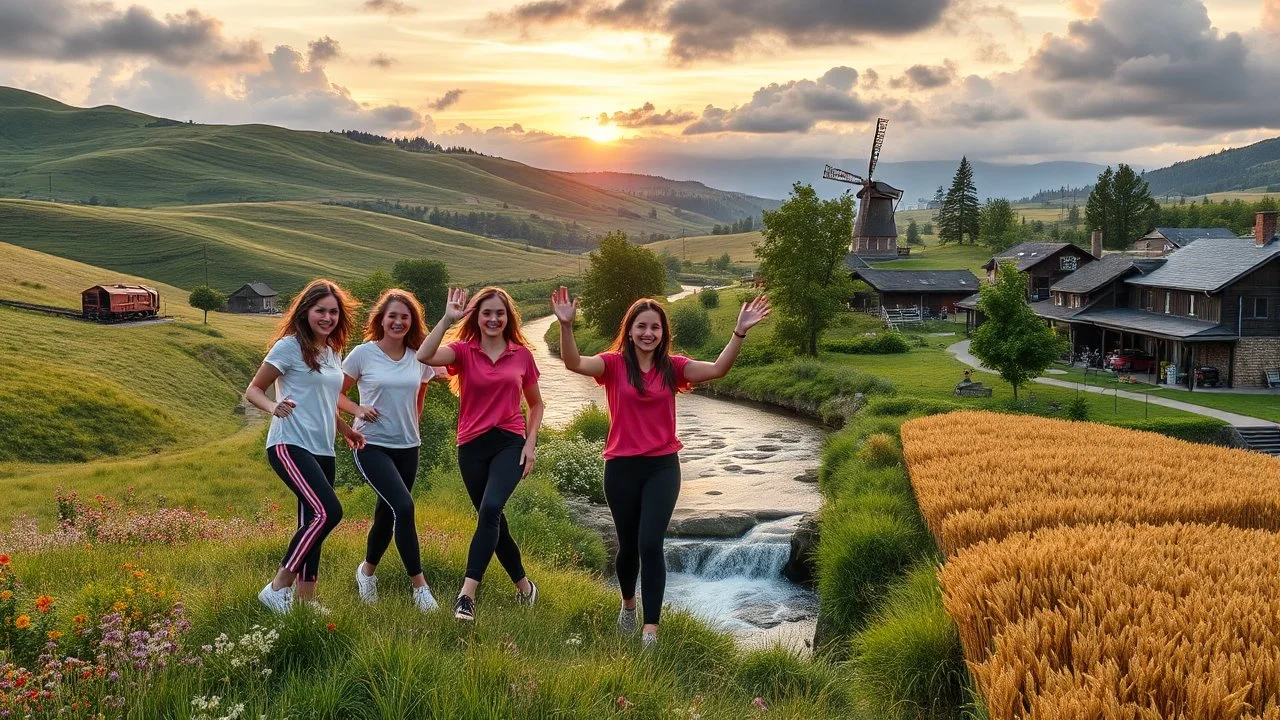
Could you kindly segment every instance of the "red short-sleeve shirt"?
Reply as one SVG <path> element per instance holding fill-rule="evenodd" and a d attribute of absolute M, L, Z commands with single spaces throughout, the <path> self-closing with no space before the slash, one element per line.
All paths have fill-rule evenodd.
<path fill-rule="evenodd" d="M 619 353 L 602 353 L 599 357 L 605 362 L 605 373 L 594 380 L 605 388 L 610 418 L 610 424 L 603 456 L 607 459 L 618 457 L 667 455 L 679 451 L 684 447 L 676 435 L 675 394 L 677 389 L 686 390 L 690 386 L 683 373 L 689 358 L 679 355 L 670 356 L 675 372 L 677 388 L 668 388 L 655 366 L 642 375 L 646 392 L 642 396 L 629 381 L 624 358 Z"/>
<path fill-rule="evenodd" d="M 460 379 L 460 403 L 457 438 L 458 445 L 466 443 L 495 427 L 524 435 L 526 430 L 525 419 L 521 404 L 523 390 L 537 382 L 539 371 L 531 352 L 522 345 L 509 342 L 506 349 L 496 362 L 492 361 L 481 347 L 478 340 L 452 342 L 448 345 L 456 354 L 455 362 L 447 366 L 451 375 L 458 375 Z"/>

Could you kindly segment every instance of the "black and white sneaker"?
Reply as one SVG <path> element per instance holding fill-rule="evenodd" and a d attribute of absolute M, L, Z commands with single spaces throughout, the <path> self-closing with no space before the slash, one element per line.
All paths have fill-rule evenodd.
<path fill-rule="evenodd" d="M 528 580 L 530 588 L 527 593 L 517 591 L 516 598 L 517 604 L 527 606 L 534 606 L 538 595 L 538 588 L 532 580 Z"/>
<path fill-rule="evenodd" d="M 624 603 L 620 609 L 618 617 L 618 628 L 620 633 L 626 634 L 630 634 L 635 632 L 638 626 L 637 621 L 637 607 L 627 608 Z"/>
<path fill-rule="evenodd" d="M 475 618 L 475 603 L 474 599 L 466 595 L 459 595 L 456 599 L 453 606 L 455 618 L 462 621 L 474 622 Z"/>

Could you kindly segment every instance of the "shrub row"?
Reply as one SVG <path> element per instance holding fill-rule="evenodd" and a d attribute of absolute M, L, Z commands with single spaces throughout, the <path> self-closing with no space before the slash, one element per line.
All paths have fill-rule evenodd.
<path fill-rule="evenodd" d="M 830 340 L 821 343 L 821 349 L 826 351 L 844 354 L 895 354 L 909 352 L 911 346 L 907 339 L 899 333 L 887 332 L 868 337 L 863 337 L 850 339 Z"/>

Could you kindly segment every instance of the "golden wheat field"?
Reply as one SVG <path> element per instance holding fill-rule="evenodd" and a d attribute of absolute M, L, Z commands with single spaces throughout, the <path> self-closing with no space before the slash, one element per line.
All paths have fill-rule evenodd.
<path fill-rule="evenodd" d="M 949 556 L 976 542 L 1044 528 L 1121 521 L 1132 523 L 1221 523 L 1236 527 L 1280 531 L 1280 460 L 1261 454 L 1186 442 L 1154 434 L 1086 423 L 979 412 L 965 412 L 931 416 L 910 421 L 901 428 L 905 459 L 924 519 L 940 548 Z"/>
<path fill-rule="evenodd" d="M 1217 719 L 1280 718 L 1280 536 L 1267 531 L 1189 524 L 1155 526 L 1118 524 L 1056 528 L 973 544 L 949 559 L 940 574 L 945 607 L 958 626 L 968 662 L 993 720 L 1020 718 L 1054 720 L 1193 718 Z"/>

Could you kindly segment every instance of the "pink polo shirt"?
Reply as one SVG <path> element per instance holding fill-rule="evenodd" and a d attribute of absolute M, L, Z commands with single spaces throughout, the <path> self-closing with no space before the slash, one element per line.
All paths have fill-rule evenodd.
<path fill-rule="evenodd" d="M 460 404 L 457 437 L 460 446 L 495 427 L 524 435 L 526 426 L 521 404 L 523 390 L 537 382 L 539 372 L 531 352 L 522 345 L 510 343 L 495 363 L 486 355 L 478 340 L 452 342 L 447 346 L 456 353 L 456 360 L 448 366 L 451 375 L 460 375 Z"/>
<path fill-rule="evenodd" d="M 610 424 L 603 456 L 607 459 L 619 457 L 646 456 L 660 456 L 678 452 L 684 447 L 676 435 L 675 390 L 667 387 L 656 367 L 642 374 L 646 392 L 641 396 L 629 381 L 624 358 L 619 353 L 603 353 L 598 356 L 605 362 L 605 373 L 594 380 L 605 388 L 610 418 Z M 671 355 L 670 359 L 674 367 L 677 389 L 686 390 L 691 387 L 683 373 L 689 358 L 679 355 Z"/>

